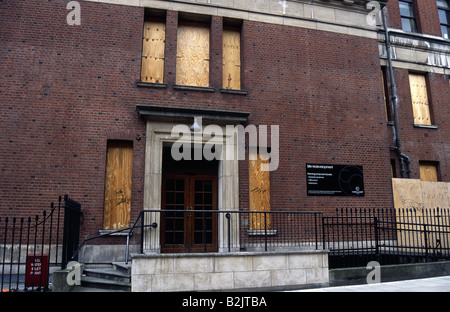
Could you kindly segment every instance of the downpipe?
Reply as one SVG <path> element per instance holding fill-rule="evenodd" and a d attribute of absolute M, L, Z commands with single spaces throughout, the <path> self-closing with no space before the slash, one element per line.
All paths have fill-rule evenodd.
<path fill-rule="evenodd" d="M 390 40 L 390 36 L 387 24 L 386 16 L 385 7 L 381 10 L 382 14 L 383 26 L 385 34 L 385 42 L 387 59 L 388 69 L 390 81 L 390 90 L 392 106 L 394 117 L 393 140 L 395 145 L 395 149 L 397 153 L 399 160 L 400 170 L 400 174 L 401 178 L 405 178 L 405 170 L 406 172 L 406 177 L 411 179 L 411 173 L 410 166 L 411 160 L 409 156 L 402 152 L 401 147 L 401 142 L 399 132 L 399 118 L 398 113 L 399 99 L 397 93 L 397 87 L 395 81 L 392 63 L 391 47 Z M 405 161 L 406 163 L 406 171 L 405 168 Z"/>

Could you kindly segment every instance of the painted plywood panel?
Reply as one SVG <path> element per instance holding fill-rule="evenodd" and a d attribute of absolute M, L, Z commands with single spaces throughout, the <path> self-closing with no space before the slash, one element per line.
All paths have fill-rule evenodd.
<path fill-rule="evenodd" d="M 261 164 L 268 163 L 268 160 L 262 160 L 258 155 L 254 161 L 250 156 L 249 165 L 249 189 L 250 211 L 270 211 L 270 171 L 261 171 Z M 265 230 L 265 227 L 270 230 L 271 224 L 269 215 L 259 214 L 254 213 L 250 215 L 251 222 L 250 224 L 251 230 Z M 264 218 L 267 217 L 267 220 Z"/>
<path fill-rule="evenodd" d="M 449 195 L 450 187 L 450 183 L 422 181 L 417 179 L 393 179 L 393 188 L 394 202 L 398 224 L 398 230 L 397 235 L 399 250 L 403 246 L 407 246 L 418 247 L 417 250 L 412 249 L 407 251 L 419 252 L 423 251 L 424 245 L 433 248 L 438 246 L 438 239 L 443 239 L 435 234 L 445 230 L 442 226 L 448 225 L 448 219 L 442 218 L 441 208 L 450 208 L 450 199 Z M 426 225 L 427 235 L 425 238 L 425 227 L 422 224 Z"/>
<path fill-rule="evenodd" d="M 414 123 L 424 125 L 431 125 L 431 121 L 429 107 L 429 103 L 426 84 L 426 80 L 424 75 L 414 74 L 409 75 L 412 102 L 414 117 Z"/>
<path fill-rule="evenodd" d="M 414 247 L 419 247 L 423 245 L 423 236 L 417 226 L 413 225 L 422 215 L 423 203 L 421 191 L 417 191 L 421 188 L 421 181 L 416 179 L 393 179 L 393 184 L 394 206 L 396 211 L 397 231 L 397 242 L 400 252 L 403 246 Z M 419 251 L 417 250 L 409 250 L 412 251 Z"/>
<path fill-rule="evenodd" d="M 236 27 L 224 27 L 223 34 L 223 88 L 228 89 L 234 89 L 238 90 L 241 89 L 241 55 L 240 51 L 241 49 L 240 45 L 241 39 L 240 32 L 240 28 Z"/>
<path fill-rule="evenodd" d="M 405 208 L 423 208 L 422 193 L 417 189 L 420 189 L 420 180 L 414 179 L 400 179 L 394 178 L 392 180 L 393 186 L 393 190 L 394 206 L 396 209 Z"/>
<path fill-rule="evenodd" d="M 437 208 L 450 208 L 449 191 L 450 183 L 442 182 L 436 182 L 422 181 L 418 179 L 392 179 L 394 200 L 394 207 L 397 209 L 403 208 L 410 209 L 420 209 L 424 208 L 428 209 Z"/>
<path fill-rule="evenodd" d="M 176 85 L 182 85 L 204 87 L 208 87 L 209 85 L 210 38 L 210 24 L 189 22 L 180 22 L 178 29 L 177 42 L 177 56 L 176 79 Z"/>
<path fill-rule="evenodd" d="M 439 182 L 427 182 L 421 181 L 421 188 L 423 204 L 425 208 L 438 208 L 436 207 L 445 208 L 449 208 L 450 206 L 448 200 L 448 187 L 447 183 Z"/>
<path fill-rule="evenodd" d="M 164 75 L 165 47 L 165 21 L 156 19 L 154 20 L 146 21 L 144 24 L 142 53 L 141 76 L 141 81 L 151 83 L 163 83 Z"/>
<path fill-rule="evenodd" d="M 420 164 L 420 179 L 423 181 L 437 182 L 438 180 L 437 169 L 436 165 L 424 163 L 422 164 Z"/>
<path fill-rule="evenodd" d="M 132 167 L 133 151 L 131 142 L 109 142 L 107 152 L 106 178 L 105 183 L 104 218 L 104 230 L 115 230 L 124 228 L 129 226 L 130 220 L 131 196 L 131 187 Z"/>

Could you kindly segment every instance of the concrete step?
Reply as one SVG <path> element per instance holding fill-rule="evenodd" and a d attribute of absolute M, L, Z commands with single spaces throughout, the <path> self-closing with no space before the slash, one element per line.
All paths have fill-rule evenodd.
<path fill-rule="evenodd" d="M 79 286 L 77 291 L 90 291 L 88 290 L 97 291 L 131 291 L 131 264 L 119 263 L 111 263 L 113 264 L 101 265 L 85 265 L 81 279 L 81 287 Z"/>
<path fill-rule="evenodd" d="M 118 271 L 123 272 L 129 274 L 130 277 L 131 275 L 131 262 L 126 263 L 124 262 L 112 262 L 113 269 L 114 268 L 118 270 Z"/>
<path fill-rule="evenodd" d="M 104 267 L 106 268 L 87 268 L 83 270 L 83 274 L 87 276 L 93 277 L 102 278 L 110 280 L 125 282 L 130 282 L 131 276 L 126 272 L 109 267 Z"/>
<path fill-rule="evenodd" d="M 102 278 L 90 276 L 82 276 L 81 281 L 81 286 L 87 289 L 85 290 L 92 289 L 97 291 L 101 290 L 108 291 L 127 291 L 127 292 L 131 290 L 131 282 L 126 282 L 113 280 Z"/>

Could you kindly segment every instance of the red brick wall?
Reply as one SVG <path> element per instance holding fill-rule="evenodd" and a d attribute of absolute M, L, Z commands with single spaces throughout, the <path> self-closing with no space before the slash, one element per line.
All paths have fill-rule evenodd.
<path fill-rule="evenodd" d="M 42 208 L 65 193 L 82 203 L 84 213 L 82 237 L 94 235 L 102 228 L 107 139 L 133 140 L 132 222 L 142 208 L 144 187 L 145 121 L 139 118 L 135 110 L 137 104 L 191 107 L 251 112 L 249 123 L 257 125 L 280 125 L 280 165 L 278 170 L 271 173 L 271 189 L 272 209 L 310 210 L 332 212 L 336 208 L 392 207 L 389 155 L 390 128 L 386 125 L 381 80 L 380 64 L 376 40 L 334 33 L 247 21 L 243 22 L 243 88 L 249 91 L 247 95 L 222 94 L 219 90 L 222 81 L 221 62 L 221 17 L 211 17 L 211 86 L 217 89 L 214 93 L 193 91 L 175 90 L 177 12 L 167 12 L 165 80 L 166 89 L 137 87 L 140 76 L 141 39 L 144 15 L 144 8 L 102 4 L 81 1 L 81 26 L 67 26 L 66 1 L 29 0 L 25 3 L 12 0 L 4 0 L 0 6 L 1 37 L 0 114 L 0 212 L 23 216 Z M 350 164 L 363 166 L 366 196 L 361 198 L 306 196 L 305 163 Z M 244 160 L 240 164 L 240 209 L 248 208 L 248 164 Z M 433 96 L 433 104 L 448 98 L 448 90 L 441 98 Z M 437 90 L 445 83 L 444 78 L 436 76 Z"/>
<path fill-rule="evenodd" d="M 414 0 L 414 5 L 416 20 L 417 25 L 419 33 L 438 36 L 442 36 L 441 31 L 436 0 Z M 387 13 L 388 25 L 393 28 L 402 29 L 399 6 L 399 0 L 389 0 L 386 6 L 387 8 Z"/>
<path fill-rule="evenodd" d="M 84 213 L 83 224 L 83 236 L 95 234 L 102 226 L 107 139 L 124 139 L 133 141 L 134 155 L 133 172 L 132 219 L 142 206 L 145 139 L 137 142 L 136 137 L 145 133 L 145 125 L 135 112 L 137 90 L 133 86 L 140 73 L 140 55 L 143 18 L 143 9 L 114 5 L 100 5 L 89 2 L 81 2 L 81 26 L 67 26 L 66 17 L 70 11 L 66 9 L 67 1 L 21 1 L 7 0 L 0 3 L 1 70 L 0 85 L 0 146 L 0 208 L 1 214 L 27 216 L 32 212 L 50 208 L 50 201 L 57 201 L 59 195 L 67 194 L 82 203 Z M 144 102 L 146 97 L 140 97 L 139 102 Z"/>

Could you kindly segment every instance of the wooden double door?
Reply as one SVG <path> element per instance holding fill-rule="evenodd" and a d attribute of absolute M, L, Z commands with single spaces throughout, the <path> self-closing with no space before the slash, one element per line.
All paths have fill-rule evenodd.
<path fill-rule="evenodd" d="M 180 253 L 184 252 L 189 253 L 214 252 L 218 251 L 217 236 L 217 230 L 218 216 L 216 212 L 204 212 L 207 211 L 217 211 L 217 176 L 207 175 L 163 174 L 162 197 L 161 228 L 161 252 L 166 253 L 171 252 L 176 253 Z"/>

